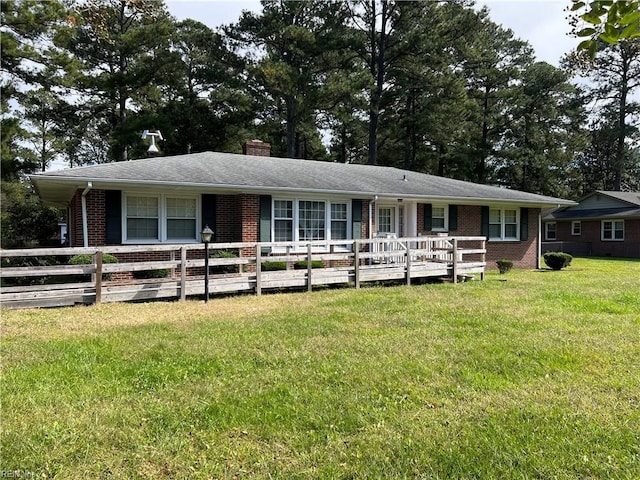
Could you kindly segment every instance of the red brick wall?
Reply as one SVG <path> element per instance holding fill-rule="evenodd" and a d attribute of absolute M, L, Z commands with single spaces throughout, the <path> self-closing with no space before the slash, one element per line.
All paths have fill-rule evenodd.
<path fill-rule="evenodd" d="M 486 256 L 487 268 L 492 269 L 497 268 L 495 261 L 502 259 L 508 259 L 513 261 L 516 268 L 537 268 L 537 230 L 539 209 L 528 208 L 528 237 L 527 241 L 507 242 L 486 241 L 487 252 Z M 453 236 L 481 236 L 481 206 L 469 206 L 459 205 L 458 210 L 458 230 L 448 232 Z M 418 204 L 418 232 L 424 235 L 432 235 L 436 232 L 424 231 L 424 205 Z"/>
<path fill-rule="evenodd" d="M 603 256 L 640 258 L 640 219 L 624 219 L 624 241 L 601 241 L 601 220 L 593 220 L 581 221 L 581 235 L 571 235 L 572 221 L 556 221 L 556 240 L 544 246 L 544 251 L 561 250 L 574 255 Z"/>
<path fill-rule="evenodd" d="M 236 242 L 241 241 L 242 237 L 241 224 L 241 201 L 239 195 L 216 195 L 216 225 L 213 227 L 215 231 L 215 238 L 216 242 Z"/>
<path fill-rule="evenodd" d="M 106 220 L 105 209 L 105 192 L 102 190 L 90 190 L 86 196 L 88 227 L 88 246 L 99 246 L 105 244 L 105 224 Z M 82 247 L 84 243 L 82 212 L 82 190 L 78 189 L 71 202 L 71 209 L 72 215 L 70 228 L 71 236 L 71 246 Z"/>

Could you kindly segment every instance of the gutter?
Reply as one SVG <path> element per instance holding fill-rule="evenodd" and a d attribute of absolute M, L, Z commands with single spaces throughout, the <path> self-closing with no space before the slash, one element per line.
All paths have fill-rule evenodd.
<path fill-rule="evenodd" d="M 83 240 L 83 244 L 84 248 L 88 248 L 88 221 L 87 206 L 86 197 L 92 188 L 93 187 L 92 182 L 87 182 L 87 187 L 83 191 L 81 196 L 82 208 L 82 218 Z"/>

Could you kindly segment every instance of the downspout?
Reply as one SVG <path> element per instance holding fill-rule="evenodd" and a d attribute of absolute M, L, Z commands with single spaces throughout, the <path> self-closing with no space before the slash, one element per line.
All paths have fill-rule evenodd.
<path fill-rule="evenodd" d="M 88 248 L 88 216 L 87 211 L 86 196 L 92 188 L 92 182 L 87 182 L 87 186 L 82 193 L 81 197 L 82 207 L 82 218 L 83 240 L 83 244 L 84 248 Z"/>
<path fill-rule="evenodd" d="M 538 224 L 537 245 L 536 268 L 536 269 L 540 270 L 541 268 L 542 245 L 542 234 L 543 234 L 542 230 L 541 211 L 538 214 Z"/>

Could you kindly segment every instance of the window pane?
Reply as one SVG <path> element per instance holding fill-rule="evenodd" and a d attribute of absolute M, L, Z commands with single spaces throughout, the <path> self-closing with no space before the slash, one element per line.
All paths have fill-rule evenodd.
<path fill-rule="evenodd" d="M 505 219 L 505 223 L 515 224 L 517 221 L 517 214 L 515 210 L 505 210 L 504 215 Z"/>
<path fill-rule="evenodd" d="M 604 221 L 606 222 L 603 222 L 603 239 L 612 239 L 612 233 L 613 227 L 612 222 L 608 221 Z"/>
<path fill-rule="evenodd" d="M 444 229 L 445 227 L 445 223 L 444 218 L 440 218 L 434 217 L 432 219 L 432 229 L 436 230 L 437 229 Z"/>
<path fill-rule="evenodd" d="M 146 218 L 153 217 L 158 218 L 158 197 L 145 197 L 127 196 L 127 217 Z"/>
<path fill-rule="evenodd" d="M 292 220 L 282 220 L 278 219 L 274 221 L 274 241 L 293 241 L 292 227 Z"/>
<path fill-rule="evenodd" d="M 615 239 L 619 239 L 620 240 L 624 239 L 624 225 L 623 221 L 616 221 L 615 223 L 614 221 L 615 231 Z"/>
<path fill-rule="evenodd" d="M 389 233 L 393 232 L 393 226 L 392 228 L 393 220 L 392 209 L 388 207 L 381 207 L 378 211 L 378 232 L 385 233 Z"/>
<path fill-rule="evenodd" d="M 196 223 L 195 219 L 167 219 L 167 239 L 195 239 L 196 235 Z"/>
<path fill-rule="evenodd" d="M 285 200 L 274 200 L 274 218 L 286 218 L 293 219 L 293 202 Z"/>
<path fill-rule="evenodd" d="M 509 224 L 505 225 L 505 238 L 509 238 L 514 239 L 512 238 L 517 238 L 517 225 L 516 225 Z M 555 234 L 554 232 L 554 236 L 555 238 Z"/>
<path fill-rule="evenodd" d="M 490 211 L 489 222 L 492 224 L 500 224 L 501 222 L 501 211 L 498 209 L 491 209 Z"/>
<path fill-rule="evenodd" d="M 341 203 L 332 203 L 331 206 L 331 220 L 347 220 L 347 204 Z"/>
<path fill-rule="evenodd" d="M 489 228 L 489 237 L 492 238 L 501 238 L 501 226 L 499 225 L 490 225 Z"/>
<path fill-rule="evenodd" d="M 325 202 L 309 201 L 299 201 L 298 219 L 299 241 L 323 240 L 326 238 L 325 231 L 325 223 L 326 211 Z"/>
<path fill-rule="evenodd" d="M 331 226 L 331 238 L 334 240 L 343 240 L 347 238 L 347 221 L 332 221 Z"/>
<path fill-rule="evenodd" d="M 127 237 L 130 239 L 158 239 L 158 219 L 132 218 L 127 218 Z"/>
<path fill-rule="evenodd" d="M 167 198 L 167 218 L 196 218 L 196 203 L 195 199 L 179 198 Z"/>

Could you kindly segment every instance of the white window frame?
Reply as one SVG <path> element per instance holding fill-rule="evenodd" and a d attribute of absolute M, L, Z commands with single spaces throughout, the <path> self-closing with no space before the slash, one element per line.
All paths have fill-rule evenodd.
<path fill-rule="evenodd" d="M 514 207 L 515 208 L 493 207 L 489 207 L 489 241 L 496 242 L 509 242 L 520 241 L 520 208 Z M 506 216 L 505 211 L 514 211 L 516 216 L 516 233 L 515 237 L 506 237 L 505 232 L 507 223 L 505 221 Z M 491 212 L 496 210 L 500 211 L 500 237 L 490 236 L 491 229 L 491 225 L 498 225 L 498 223 L 491 223 Z M 508 225 L 512 225 L 510 222 Z"/>
<path fill-rule="evenodd" d="M 571 226 L 571 234 L 574 236 L 581 236 L 581 221 L 572 221 Z M 576 228 L 577 226 L 577 230 Z"/>
<path fill-rule="evenodd" d="M 282 197 L 272 198 L 272 203 L 271 238 L 275 241 L 275 201 L 292 201 L 292 213 L 293 217 L 292 226 L 292 242 L 306 241 L 300 239 L 299 229 L 300 211 L 300 202 L 323 202 L 325 205 L 325 226 L 324 224 L 325 239 L 316 241 L 326 241 L 335 240 L 331 238 L 331 217 L 332 213 L 331 208 L 332 204 L 345 204 L 347 216 L 346 223 L 346 239 L 337 239 L 347 241 L 352 239 L 352 205 L 350 199 L 331 199 L 312 197 L 288 197 L 284 196 Z M 313 247 L 314 251 L 328 251 L 330 247 Z M 339 251 L 341 250 L 348 251 L 347 246 L 336 245 L 334 249 Z M 274 247 L 273 252 L 279 252 L 286 251 L 286 247 Z"/>
<path fill-rule="evenodd" d="M 431 220 L 432 224 L 432 228 L 431 231 L 438 232 L 448 232 L 449 230 L 448 220 L 449 214 L 448 210 L 449 206 L 446 204 L 432 204 L 432 216 Z M 437 228 L 433 226 L 434 218 L 443 218 L 443 227 L 439 227 Z M 443 217 L 436 217 L 433 213 L 436 208 L 443 208 Z"/>
<path fill-rule="evenodd" d="M 548 240 L 557 240 L 557 223 L 555 222 L 546 222 L 545 225 L 545 239 Z M 553 224 L 553 236 L 550 235 L 551 231 L 550 228 Z"/>
<path fill-rule="evenodd" d="M 201 229 L 201 206 L 200 195 L 182 195 L 168 194 L 153 192 L 132 191 L 130 192 L 123 192 L 122 213 L 122 244 L 158 244 L 162 243 L 173 244 L 179 244 L 200 243 L 199 236 Z M 133 239 L 129 238 L 127 224 L 127 209 L 129 197 L 141 197 L 156 198 L 158 201 L 158 239 Z M 195 200 L 195 234 L 194 238 L 167 238 L 167 198 L 175 198 Z"/>
<path fill-rule="evenodd" d="M 601 240 L 606 242 L 613 241 L 624 241 L 625 233 L 625 229 L 624 220 L 616 219 L 611 220 L 601 220 Z M 611 238 L 605 238 L 605 224 L 611 224 Z M 621 230 L 622 234 L 622 238 L 616 238 L 616 234 L 615 234 L 617 230 Z M 617 229 L 616 226 L 618 224 L 622 225 L 620 229 Z"/>
<path fill-rule="evenodd" d="M 391 203 L 383 203 L 376 205 L 375 211 L 375 234 L 378 235 L 394 234 L 398 237 L 403 237 L 406 227 L 406 212 L 404 204 L 398 203 L 393 204 Z M 391 232 L 383 232 L 379 230 L 380 222 L 380 209 L 390 209 L 392 212 L 392 219 Z"/>

